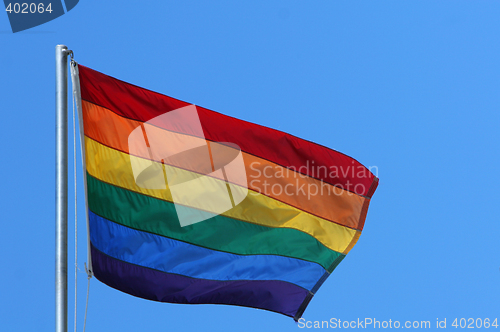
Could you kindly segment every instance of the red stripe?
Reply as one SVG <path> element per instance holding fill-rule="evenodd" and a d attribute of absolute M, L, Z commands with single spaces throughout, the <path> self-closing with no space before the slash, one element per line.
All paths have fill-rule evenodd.
<path fill-rule="evenodd" d="M 198 113 L 206 139 L 214 141 L 235 143 L 246 152 L 298 171 L 303 174 L 313 177 L 363 196 L 371 197 L 377 184 L 378 180 L 369 170 L 354 159 L 341 153 L 322 146 L 273 129 L 248 122 L 231 117 L 197 106 Z M 190 104 L 116 79 L 93 70 L 79 64 L 81 93 L 83 99 L 109 109 L 122 116 L 144 122 L 170 111 L 186 106 Z M 176 128 L 169 128 L 165 123 L 165 129 L 174 130 Z"/>

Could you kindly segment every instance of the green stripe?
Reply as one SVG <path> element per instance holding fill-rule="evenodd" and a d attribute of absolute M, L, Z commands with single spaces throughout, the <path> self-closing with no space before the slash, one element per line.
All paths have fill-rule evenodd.
<path fill-rule="evenodd" d="M 294 229 L 284 228 L 274 228 L 253 224 L 219 215 L 198 223 L 184 227 L 180 226 L 174 204 L 166 201 L 157 199 L 105 183 L 87 174 L 88 199 L 89 209 L 93 212 L 105 218 L 134 229 L 148 232 L 215 250 L 244 255 L 267 254 L 286 256 L 301 259 L 319 264 L 331 272 L 345 255 L 332 250 L 324 246 L 312 236 Z"/>

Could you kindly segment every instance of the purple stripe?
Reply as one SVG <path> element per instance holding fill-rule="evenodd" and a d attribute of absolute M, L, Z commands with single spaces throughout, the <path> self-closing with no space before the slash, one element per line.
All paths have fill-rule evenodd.
<path fill-rule="evenodd" d="M 222 281 L 192 278 L 176 274 L 167 273 L 124 262 L 103 254 L 91 245 L 92 264 L 93 272 L 97 279 L 111 287 L 135 296 L 156 301 L 174 303 L 197 304 L 226 304 L 257 308 L 277 312 L 291 317 L 295 316 L 299 308 L 306 298 L 308 291 L 291 283 L 273 280 L 257 281 L 253 280 L 229 281 Z"/>

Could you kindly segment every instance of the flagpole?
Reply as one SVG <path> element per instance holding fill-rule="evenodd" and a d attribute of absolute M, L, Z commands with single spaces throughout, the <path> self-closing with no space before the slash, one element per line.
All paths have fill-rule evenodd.
<path fill-rule="evenodd" d="M 56 225 L 55 282 L 56 308 L 56 332 L 67 332 L 68 312 L 67 266 L 68 262 L 67 248 L 68 234 L 68 224 L 67 220 L 68 210 L 68 141 L 67 137 L 68 133 L 67 92 L 67 55 L 71 53 L 65 45 L 57 45 L 56 48 L 56 153 Z"/>

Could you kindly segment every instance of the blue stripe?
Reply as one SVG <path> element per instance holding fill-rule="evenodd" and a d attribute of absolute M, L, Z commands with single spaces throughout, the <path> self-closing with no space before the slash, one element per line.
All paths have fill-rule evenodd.
<path fill-rule="evenodd" d="M 238 255 L 209 249 L 149 233 L 132 229 L 115 223 L 99 216 L 89 211 L 90 237 L 92 244 L 100 251 L 114 258 L 130 263 L 165 272 L 177 274 L 195 278 L 226 281 L 233 280 L 280 280 L 295 284 L 308 290 L 312 289 L 325 272 L 324 268 L 318 264 L 298 259 L 276 255 Z"/>

